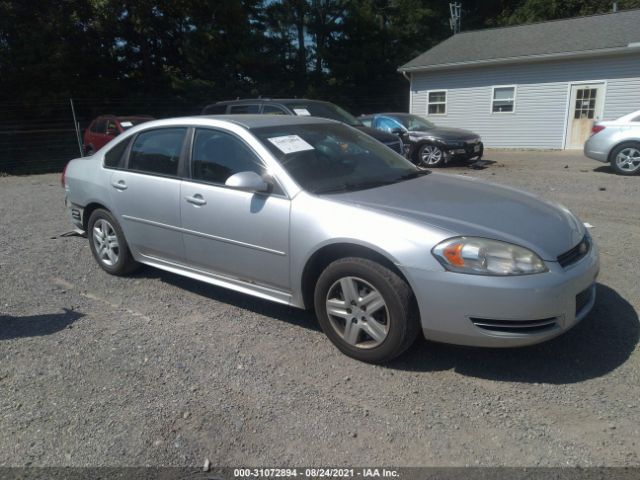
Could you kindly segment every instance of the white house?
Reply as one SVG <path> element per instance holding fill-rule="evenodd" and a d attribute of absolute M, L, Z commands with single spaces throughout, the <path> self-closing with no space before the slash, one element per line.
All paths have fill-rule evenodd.
<path fill-rule="evenodd" d="M 478 132 L 487 146 L 502 148 L 581 149 L 595 119 L 611 120 L 640 108 L 640 9 L 620 12 L 524 25 L 458 33 L 399 68 L 410 81 L 410 112 L 425 116 L 438 125 L 465 128 Z"/>

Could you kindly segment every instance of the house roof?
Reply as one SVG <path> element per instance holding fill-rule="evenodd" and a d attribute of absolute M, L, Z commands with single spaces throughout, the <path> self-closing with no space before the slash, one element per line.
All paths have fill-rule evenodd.
<path fill-rule="evenodd" d="M 522 25 L 463 32 L 454 35 L 400 67 L 398 71 L 444 68 L 482 63 L 492 63 L 561 56 L 594 54 L 631 47 L 635 48 L 640 47 L 640 9 L 611 13 Z"/>

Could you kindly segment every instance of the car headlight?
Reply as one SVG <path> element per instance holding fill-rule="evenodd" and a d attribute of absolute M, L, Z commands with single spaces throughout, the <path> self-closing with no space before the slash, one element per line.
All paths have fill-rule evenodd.
<path fill-rule="evenodd" d="M 529 249 L 505 242 L 477 237 L 454 237 L 441 242 L 432 249 L 432 253 L 446 269 L 454 272 L 481 275 L 494 275 L 501 276 L 534 274 L 549 271 L 541 258 Z"/>

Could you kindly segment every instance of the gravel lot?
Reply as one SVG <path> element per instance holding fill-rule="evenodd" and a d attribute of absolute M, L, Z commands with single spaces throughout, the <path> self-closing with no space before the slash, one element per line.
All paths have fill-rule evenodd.
<path fill-rule="evenodd" d="M 565 204 L 593 227 L 592 234 L 602 249 L 597 308 L 574 330 L 546 344 L 515 350 L 488 350 L 446 346 L 421 340 L 402 358 L 387 366 L 370 366 L 345 357 L 323 336 L 311 314 L 237 294 L 147 267 L 129 278 L 115 278 L 101 271 L 91 256 L 86 238 L 59 236 L 71 229 L 64 213 L 58 175 L 0 178 L 0 447 L 0 466 L 67 466 L 201 465 L 207 457 L 213 465 L 283 466 L 288 465 L 344 466 L 365 465 L 517 465 L 640 465 L 640 353 L 638 349 L 640 300 L 640 177 L 626 178 L 612 174 L 607 167 L 570 152 L 488 151 L 486 168 L 477 171 L 459 164 L 448 171 L 524 188 Z"/>

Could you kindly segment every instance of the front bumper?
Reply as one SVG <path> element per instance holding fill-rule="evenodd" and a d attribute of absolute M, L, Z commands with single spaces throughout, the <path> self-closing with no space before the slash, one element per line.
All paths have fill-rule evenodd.
<path fill-rule="evenodd" d="M 474 144 L 470 144 L 463 146 L 444 146 L 443 150 L 447 159 L 461 158 L 465 159 L 469 159 L 476 158 L 480 159 L 483 155 L 484 147 L 482 142 L 478 142 Z"/>
<path fill-rule="evenodd" d="M 430 271 L 406 267 L 405 272 L 414 291 L 420 311 L 423 333 L 427 339 L 447 343 L 483 347 L 514 347 L 539 343 L 557 336 L 571 328 L 586 316 L 595 303 L 595 282 L 599 269 L 598 247 L 593 244 L 589 253 L 576 263 L 564 269 L 556 262 L 546 262 L 550 272 L 532 275 L 506 277 L 471 275 L 442 271 Z"/>

